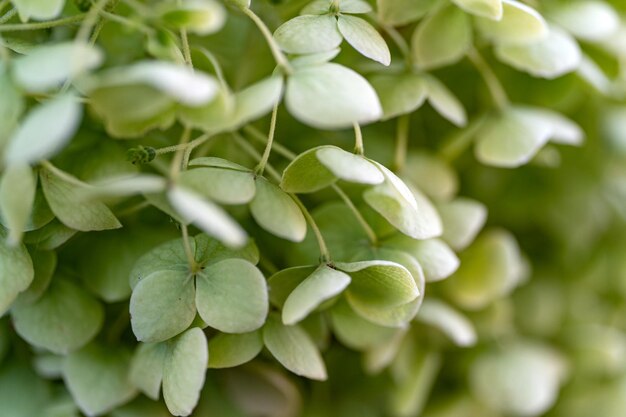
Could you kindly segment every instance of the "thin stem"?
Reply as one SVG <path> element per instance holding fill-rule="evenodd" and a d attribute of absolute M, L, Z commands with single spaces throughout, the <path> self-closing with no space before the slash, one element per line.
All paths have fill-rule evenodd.
<path fill-rule="evenodd" d="M 364 147 L 362 133 L 359 124 L 355 121 L 353 124 L 355 135 L 355 146 L 354 153 L 358 154 L 359 155 L 363 155 L 364 153 Z"/>
<path fill-rule="evenodd" d="M 325 241 L 321 232 L 319 228 L 314 219 L 306 207 L 298 197 L 293 194 L 289 194 L 300 208 L 306 220 L 313 231 L 315 235 L 318 244 L 320 255 L 320 263 L 327 263 L 331 262 L 331 256 Z"/>
<path fill-rule="evenodd" d="M 207 140 L 211 138 L 211 133 L 205 133 L 192 141 L 184 144 L 179 144 L 161 148 L 155 149 L 156 154 L 159 155 L 178 151 L 179 150 L 185 150 L 189 148 L 193 148 L 199 146 Z"/>
<path fill-rule="evenodd" d="M 326 263 L 331 261 L 330 253 L 320 230 L 312 216 L 298 197 L 294 194 L 288 193 L 294 201 L 300 208 L 316 237 L 318 243 L 320 254 L 320 262 Z M 261 157 L 260 153 L 240 135 L 234 132 L 232 135 L 238 145 L 253 157 L 260 159 Z M 275 180 L 280 181 L 281 177 L 273 168 L 270 164 L 267 164 L 267 170 Z"/>
<path fill-rule="evenodd" d="M 180 35 L 181 39 L 183 56 L 186 64 L 188 66 L 193 69 L 193 66 L 189 42 L 186 29 L 181 29 L 180 31 Z"/>
<path fill-rule="evenodd" d="M 405 164 L 407 151 L 408 147 L 408 141 L 410 122 L 410 115 L 401 115 L 397 121 L 396 142 L 394 162 L 396 172 L 399 172 L 403 170 Z"/>
<path fill-rule="evenodd" d="M 402 54 L 408 67 L 412 67 L 412 57 L 409 45 L 401 33 L 397 31 L 394 27 L 387 25 L 383 24 L 379 22 L 380 27 L 388 34 L 391 39 L 396 45 Z"/>
<path fill-rule="evenodd" d="M 181 136 L 179 143 L 180 148 L 176 152 L 172 160 L 170 171 L 170 177 L 173 181 L 177 179 L 181 169 L 184 155 L 184 149 L 183 145 L 186 145 L 189 141 L 191 132 L 191 128 L 185 127 Z"/>
<path fill-rule="evenodd" d="M 90 34 L 93 28 L 97 23 L 99 18 L 99 14 L 110 0 L 99 0 L 94 4 L 93 4 L 87 13 L 77 33 L 76 38 L 77 43 L 85 43 L 89 40 Z"/>
<path fill-rule="evenodd" d="M 254 126 L 248 125 L 243 127 L 243 131 L 250 135 L 254 139 L 258 142 L 264 144 L 267 142 L 268 138 Z M 288 149 L 284 146 L 277 142 L 273 142 L 273 149 L 279 154 L 286 158 L 291 160 L 296 158 L 297 154 Z"/>
<path fill-rule="evenodd" d="M 246 7 L 247 8 L 242 8 L 243 13 L 247 15 L 256 25 L 264 37 L 278 66 L 288 75 L 292 73 L 293 70 L 288 60 L 276 42 L 271 33 L 263 21 L 250 9 Z"/>
<path fill-rule="evenodd" d="M 367 235 L 372 245 L 377 245 L 378 241 L 376 234 L 346 193 L 337 185 L 333 183 L 332 188 L 336 192 L 346 205 L 352 212 L 359 223 Z"/>
<path fill-rule="evenodd" d="M 146 200 L 145 200 L 126 208 L 121 210 L 119 212 L 115 212 L 117 217 L 122 217 L 130 215 L 140 211 L 150 206 L 152 204 Z"/>
<path fill-rule="evenodd" d="M 154 29 L 148 26 L 147 26 L 140 22 L 127 18 L 123 16 L 118 15 L 102 10 L 104 11 L 100 11 L 100 16 L 110 21 L 115 22 L 127 27 L 134 28 L 148 35 L 154 33 Z"/>
<path fill-rule="evenodd" d="M 458 131 L 448 139 L 439 152 L 439 156 L 446 161 L 451 162 L 460 156 L 472 142 L 478 129 L 483 123 L 486 117 L 485 115 L 481 115 L 468 124 L 468 126 L 462 130 Z"/>
<path fill-rule="evenodd" d="M 505 91 L 502 85 L 491 68 L 476 49 L 472 48 L 468 53 L 468 57 L 481 75 L 489 91 L 495 106 L 498 110 L 502 110 L 508 106 L 509 100 Z"/>
<path fill-rule="evenodd" d="M 256 175 L 262 175 L 266 166 L 268 162 L 271 151 L 275 133 L 276 123 L 278 107 L 278 103 L 276 103 L 273 109 L 271 117 L 269 133 L 268 132 L 267 143 L 264 152 L 261 159 L 255 170 Z"/>
<path fill-rule="evenodd" d="M 219 62 L 213 53 L 208 50 L 204 48 L 200 47 L 201 48 L 193 48 L 199 51 L 208 59 L 212 66 L 215 72 L 215 74 L 223 89 L 227 89 L 228 88 L 221 66 Z"/>
<path fill-rule="evenodd" d="M 197 265 L 191 246 L 189 242 L 189 238 L 188 225 L 181 223 L 181 231 L 183 240 L 183 244 L 188 263 L 191 271 L 193 273 L 197 272 Z"/>
<path fill-rule="evenodd" d="M 17 14 L 17 9 L 14 8 L 10 10 L 1 17 L 0 18 L 0 24 L 3 24 L 9 20 L 14 16 Z"/>
<path fill-rule="evenodd" d="M 9 24 L 0 26 L 0 32 L 22 31 L 37 30 L 50 28 L 64 25 L 80 21 L 87 15 L 83 13 L 72 16 L 60 19 L 45 22 L 27 23 Z"/>
<path fill-rule="evenodd" d="M 262 155 L 240 135 L 237 133 L 232 133 L 233 138 L 240 148 L 241 148 L 252 157 L 261 161 Z M 277 182 L 281 182 L 281 175 L 268 163 L 265 168 L 272 178 L 274 178 Z"/>

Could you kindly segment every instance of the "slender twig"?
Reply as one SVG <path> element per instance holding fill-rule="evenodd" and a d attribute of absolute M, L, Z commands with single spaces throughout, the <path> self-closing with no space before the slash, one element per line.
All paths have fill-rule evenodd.
<path fill-rule="evenodd" d="M 228 87 L 221 66 L 218 61 L 214 54 L 205 48 L 199 47 L 194 49 L 199 51 L 208 59 L 212 66 L 215 72 L 215 74 L 223 89 L 227 89 Z"/>
<path fill-rule="evenodd" d="M 232 136 L 239 147 L 242 149 L 252 157 L 258 160 L 261 160 L 262 156 L 260 152 L 259 152 L 238 133 L 232 133 Z M 272 178 L 278 182 L 282 181 L 281 180 L 281 175 L 268 163 L 265 168 Z"/>
<path fill-rule="evenodd" d="M 242 8 L 243 13 L 247 15 L 256 25 L 264 37 L 278 66 L 287 74 L 291 74 L 293 70 L 288 60 L 276 42 L 271 33 L 265 24 L 253 11 L 248 8 Z"/>
<path fill-rule="evenodd" d="M 337 185 L 333 184 L 332 186 L 333 190 L 337 193 L 351 211 L 367 235 L 372 245 L 377 245 L 378 240 L 376 235 L 374 231 L 365 219 L 346 193 Z"/>
<path fill-rule="evenodd" d="M 76 35 L 75 41 L 81 44 L 87 43 L 89 39 L 91 31 L 98 22 L 99 17 L 100 18 L 99 14 L 110 0 L 98 0 L 91 7 L 87 13 Z"/>
<path fill-rule="evenodd" d="M 468 53 L 468 57 L 481 75 L 489 91 L 495 106 L 498 110 L 502 110 L 508 106 L 509 100 L 505 91 L 502 85 L 491 68 L 476 49 L 472 48 Z"/>
<path fill-rule="evenodd" d="M 181 223 L 181 230 L 184 248 L 188 263 L 192 274 L 196 272 L 198 266 L 195 259 L 191 246 L 189 242 L 189 236 L 188 227 L 185 223 Z"/>
<path fill-rule="evenodd" d="M 293 194 L 289 194 L 300 208 L 307 222 L 313 231 L 315 235 L 318 244 L 320 255 L 320 263 L 327 263 L 331 262 L 331 256 L 329 250 L 318 226 L 314 219 L 306 207 L 298 197 Z"/>
<path fill-rule="evenodd" d="M 188 37 L 186 29 L 181 29 L 180 31 L 180 35 L 183 55 L 186 65 L 193 69 L 193 66 L 190 48 Z"/>
<path fill-rule="evenodd" d="M 485 119 L 485 115 L 480 115 L 472 121 L 463 129 L 454 133 L 445 143 L 439 152 L 439 156 L 446 161 L 450 162 L 459 157 L 471 143 L 477 131 L 483 123 Z"/>
<path fill-rule="evenodd" d="M 276 123 L 278 107 L 278 103 L 276 103 L 273 109 L 271 117 L 269 133 L 268 132 L 267 143 L 264 152 L 261 159 L 255 170 L 256 175 L 262 175 L 266 166 L 268 162 L 271 151 L 275 133 Z"/>
<path fill-rule="evenodd" d="M 85 17 L 84 13 L 72 16 L 55 20 L 43 22 L 30 23 L 26 23 L 8 24 L 0 26 L 0 32 L 24 31 L 46 29 L 73 23 L 79 22 Z"/>
<path fill-rule="evenodd" d="M 398 118 L 397 122 L 396 141 L 394 163 L 396 172 L 400 172 L 404 167 L 406 159 L 407 150 L 408 146 L 408 141 L 410 122 L 410 115 L 403 115 Z"/>
<path fill-rule="evenodd" d="M 359 155 L 363 155 L 364 153 L 364 147 L 362 133 L 359 124 L 355 121 L 353 124 L 355 135 L 355 146 L 354 153 L 358 154 Z"/>
<path fill-rule="evenodd" d="M 202 144 L 212 137 L 210 133 L 206 133 L 201 135 L 197 138 L 187 143 L 174 145 L 155 149 L 156 154 L 159 155 L 177 151 L 180 150 L 185 150 L 190 148 L 194 148 Z"/>
<path fill-rule="evenodd" d="M 251 125 L 243 126 L 243 131 L 248 134 L 255 140 L 260 143 L 263 144 L 267 143 L 267 137 L 255 127 Z M 279 143 L 274 141 L 273 145 L 273 149 L 279 154 L 286 158 L 291 160 L 296 158 L 297 154 L 288 149 L 284 146 Z"/>
<path fill-rule="evenodd" d="M 170 177 L 174 182 L 177 178 L 181 170 L 184 153 L 184 147 L 189 141 L 191 132 L 191 128 L 185 127 L 182 133 L 179 143 L 180 148 L 176 150 L 176 152 L 172 160 L 170 168 Z"/>
<path fill-rule="evenodd" d="M 103 10 L 99 12 L 100 16 L 110 21 L 118 23 L 124 26 L 136 29 L 148 35 L 155 33 L 154 29 L 140 22 L 112 13 Z"/>

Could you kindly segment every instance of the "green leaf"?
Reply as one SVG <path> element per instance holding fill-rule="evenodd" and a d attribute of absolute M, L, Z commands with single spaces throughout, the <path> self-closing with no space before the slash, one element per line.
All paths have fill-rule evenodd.
<path fill-rule="evenodd" d="M 262 326 L 268 313 L 268 297 L 266 283 L 264 276 L 253 264 L 241 259 L 227 259 L 206 267 L 197 274 L 195 303 L 201 318 L 210 326 L 224 332 L 233 333 L 243 333 L 255 330 Z"/>
<path fill-rule="evenodd" d="M 60 354 L 65 354 L 81 348 L 94 338 L 102 326 L 104 319 L 104 313 L 101 304 L 78 286 L 64 279 L 57 278 L 53 280 L 45 294 L 32 304 L 21 303 L 14 306 L 12 310 L 13 323 L 18 334 L 32 345 Z"/>
<path fill-rule="evenodd" d="M 334 297 L 341 293 L 350 284 L 351 280 L 350 276 L 342 272 L 324 265 L 320 265 L 316 270 L 296 287 L 289 295 L 284 304 L 282 311 L 282 320 L 285 325 L 292 325 L 302 320 L 306 317 L 316 308 L 325 301 Z"/>
<path fill-rule="evenodd" d="M 33 280 L 34 276 L 34 267 L 25 245 L 9 246 L 0 230 L 0 317 L 9 309 L 19 293 L 27 289 Z"/>
<path fill-rule="evenodd" d="M 596 42 L 606 40 L 618 31 L 620 24 L 620 16 L 613 6 L 603 1 L 588 0 L 586 1 L 568 2 L 559 4 L 550 14 L 549 18 L 576 37 L 586 41 Z"/>
<path fill-rule="evenodd" d="M 216 238 L 228 246 L 233 247 L 241 247 L 246 244 L 247 238 L 246 233 L 237 222 L 230 217 L 222 208 L 181 187 L 175 186 L 168 191 L 168 199 L 171 204 L 184 220 L 195 225 L 208 234 Z"/>
<path fill-rule="evenodd" d="M 289 296 L 302 281 L 303 281 L 316 270 L 316 266 L 299 266 L 284 269 L 273 274 L 268 280 L 269 294 L 271 303 L 277 308 L 282 309 L 285 302 Z"/>
<path fill-rule="evenodd" d="M 16 245 L 21 241 L 21 237 L 29 222 L 34 203 L 36 191 L 37 179 L 29 165 L 21 164 L 7 166 L 0 180 L 0 214 L 2 215 L 3 223 L 9 230 L 7 238 L 9 245 Z"/>
<path fill-rule="evenodd" d="M 478 140 L 475 147 L 475 154 L 478 160 L 485 164 L 494 166 L 511 168 L 520 166 L 531 160 L 541 148 L 547 143 L 553 132 L 550 122 L 531 109 L 520 107 L 506 109 L 503 113 L 493 115 L 485 121 L 476 134 Z"/>
<path fill-rule="evenodd" d="M 343 0 L 339 2 L 339 12 L 345 13 L 358 14 L 369 13 L 373 8 L 365 1 L 361 0 Z M 332 0 L 313 0 L 306 5 L 300 12 L 301 15 L 311 15 L 327 14 L 331 12 Z"/>
<path fill-rule="evenodd" d="M 478 17 L 476 20 L 477 27 L 482 34 L 484 36 L 496 44 L 505 44 L 512 43 L 521 44 L 537 41 L 548 35 L 548 27 L 542 16 L 534 9 L 526 5 L 515 0 L 502 0 L 503 11 L 501 20 L 494 20 L 487 18 Z"/>
<path fill-rule="evenodd" d="M 349 274 L 352 279 L 352 283 L 347 292 L 347 298 L 353 308 L 358 309 L 362 305 L 370 305 L 383 308 L 396 306 L 410 302 L 419 296 L 420 292 L 410 272 L 403 266 L 394 262 L 378 260 L 380 261 L 365 261 L 349 263 L 336 263 L 336 268 Z"/>
<path fill-rule="evenodd" d="M 335 175 L 324 165 L 319 160 L 317 154 L 318 147 L 306 151 L 296 157 L 285 169 L 282 176 L 280 187 L 285 191 L 291 193 L 305 193 L 314 192 L 333 184 L 337 179 Z"/>
<path fill-rule="evenodd" d="M 166 11 L 159 16 L 167 25 L 177 29 L 184 29 L 191 33 L 199 35 L 208 35 L 219 31 L 223 26 L 226 20 L 226 11 L 220 3 L 210 0 L 193 0 L 183 3 L 168 7 Z"/>
<path fill-rule="evenodd" d="M 208 345 L 210 355 L 208 368 L 229 368 L 238 366 L 248 362 L 253 359 L 261 352 L 263 345 L 262 333 L 259 331 L 239 334 L 231 334 L 221 333 L 211 339 Z"/>
<path fill-rule="evenodd" d="M 423 104 L 427 97 L 427 87 L 422 77 L 416 74 L 405 74 L 395 75 L 379 74 L 370 78 L 369 81 L 376 91 L 380 99 L 383 110 L 383 115 L 382 120 L 386 120 L 404 114 L 411 113 L 419 108 Z"/>
<path fill-rule="evenodd" d="M 389 49 L 385 41 L 375 28 L 371 26 L 368 22 L 361 18 L 348 15 L 339 15 L 337 22 L 339 31 L 346 41 L 360 53 L 365 56 L 386 66 L 390 65 L 391 59 Z"/>
<path fill-rule="evenodd" d="M 136 261 L 130 273 L 130 286 L 134 289 L 139 282 L 153 273 L 168 270 L 177 272 L 184 274 L 190 272 L 187 258 L 182 239 L 175 239 L 157 246 L 147 252 Z M 189 238 L 189 245 L 193 253 L 196 253 L 196 238 Z"/>
<path fill-rule="evenodd" d="M 130 196 L 145 193 L 159 193 L 165 190 L 167 183 L 166 179 L 160 176 L 148 174 L 125 174 L 111 177 L 89 184 L 94 187 L 85 193 L 85 199 L 101 199 Z"/>
<path fill-rule="evenodd" d="M 362 156 L 351 153 L 337 147 L 325 145 L 308 150 L 300 155 L 290 163 L 284 171 L 281 186 L 285 191 L 295 193 L 305 193 L 317 191 L 334 183 L 338 178 L 346 181 L 367 184 L 379 184 L 384 180 L 384 176 L 376 166 Z"/>
<path fill-rule="evenodd" d="M 402 26 L 417 20 L 426 15 L 436 2 L 436 0 L 376 0 L 378 15 L 381 21 L 392 26 Z"/>
<path fill-rule="evenodd" d="M 362 350 L 366 350 L 374 348 L 383 344 L 393 336 L 397 329 L 382 326 L 373 323 L 363 318 L 358 314 L 354 312 L 346 300 L 341 300 L 332 307 L 330 317 L 334 334 L 340 342 L 351 349 Z"/>
<path fill-rule="evenodd" d="M 255 194 L 255 184 L 254 177 L 252 172 L 246 172 L 230 169 L 225 169 L 210 167 L 204 168 L 195 168 L 182 172 L 180 176 L 180 184 L 185 187 L 219 203 L 226 204 L 244 204 L 250 202 L 253 198 Z"/>
<path fill-rule="evenodd" d="M 69 175 L 61 177 L 54 172 L 47 169 L 40 169 L 40 177 L 44 194 L 52 211 L 63 224 L 71 228 L 81 231 L 85 231 L 115 229 L 122 227 L 118 220 L 108 208 L 100 202 L 85 200 L 84 193 L 90 186 Z"/>
<path fill-rule="evenodd" d="M 420 265 L 415 258 L 403 252 L 384 248 L 377 248 L 371 251 L 369 255 L 365 252 L 356 256 L 355 260 L 367 260 L 373 257 L 381 261 L 386 261 L 401 265 L 408 270 L 412 277 L 420 294 L 413 300 L 396 306 L 383 306 L 375 304 L 354 303 L 348 296 L 348 301 L 358 314 L 365 319 L 373 323 L 383 326 L 400 328 L 404 328 L 414 318 L 420 307 L 424 297 L 425 281 L 424 274 Z"/>
<path fill-rule="evenodd" d="M 484 233 L 467 249 L 461 255 L 461 267 L 443 285 L 446 294 L 458 305 L 465 309 L 472 310 L 478 310 L 484 308 L 496 300 L 507 295 L 519 284 L 525 273 L 525 267 L 516 240 L 507 232 L 500 230 L 491 230 Z"/>
<path fill-rule="evenodd" d="M 328 51 L 338 47 L 342 41 L 342 37 L 337 27 L 337 21 L 335 17 L 330 15 L 303 15 L 294 18 L 281 25 L 274 33 L 274 37 L 279 45 L 285 52 L 297 54 L 307 54 Z"/>
<path fill-rule="evenodd" d="M 19 14 L 20 18 L 24 22 L 32 18 L 36 20 L 49 20 L 58 17 L 62 11 L 66 0 L 12 0 L 12 2 Z"/>
<path fill-rule="evenodd" d="M 520 45 L 496 45 L 495 53 L 499 60 L 521 71 L 525 71 L 534 76 L 550 79 L 557 78 L 578 68 L 582 59 L 582 52 L 577 42 L 566 32 L 555 26 L 550 26 L 548 34 L 545 38 L 532 43 Z"/>
<path fill-rule="evenodd" d="M 333 146 L 323 146 L 316 149 L 316 155 L 318 160 L 339 179 L 350 182 L 365 184 L 379 184 L 386 180 L 384 176 L 375 164 L 362 156 L 354 154 Z"/>
<path fill-rule="evenodd" d="M 497 21 L 501 19 L 503 14 L 503 9 L 502 0 L 452 0 L 456 5 L 467 12 L 477 16 L 488 18 Z"/>
<path fill-rule="evenodd" d="M 282 96 L 284 79 L 281 75 L 274 75 L 249 86 L 235 94 L 235 107 L 233 120 L 229 125 L 229 129 L 236 129 L 249 122 L 255 120 L 271 111 L 280 100 Z"/>
<path fill-rule="evenodd" d="M 30 255 L 34 269 L 34 279 L 26 290 L 19 294 L 18 303 L 32 303 L 39 299 L 45 292 L 50 284 L 57 265 L 57 256 L 55 251 L 47 251 L 32 249 Z"/>
<path fill-rule="evenodd" d="M 277 186 L 269 182 L 261 177 L 256 178 L 256 193 L 250 205 L 250 210 L 252 215 L 255 220 L 262 228 L 275 235 L 294 242 L 301 242 L 305 237 L 307 228 L 306 221 L 302 212 L 291 196 L 284 192 Z"/>
<path fill-rule="evenodd" d="M 206 370 L 208 363 L 209 355 L 206 337 L 200 328 L 192 328 L 179 336 L 169 344 L 163 371 L 163 396 L 170 413 L 176 416 L 189 416 L 199 400 L 200 392 L 204 384 Z"/>
<path fill-rule="evenodd" d="M 70 94 L 65 94 L 52 99 L 37 106 L 29 112 L 18 128 L 14 132 L 5 151 L 4 160 L 6 164 L 16 164 L 20 163 L 31 164 L 38 162 L 43 159 L 47 159 L 53 156 L 63 149 L 68 142 L 73 136 L 80 122 L 82 115 L 82 109 L 78 99 Z"/>
<path fill-rule="evenodd" d="M 195 291 L 190 272 L 166 270 L 154 272 L 141 280 L 133 290 L 130 302 L 131 325 L 137 340 L 144 342 L 160 342 L 174 337 L 189 327 L 196 315 L 196 308 L 194 303 Z"/>
<path fill-rule="evenodd" d="M 139 257 L 152 247 L 175 235 L 147 227 L 136 225 L 131 232 L 128 228 L 112 231 L 82 235 L 72 242 L 72 249 L 71 256 L 76 258 L 75 265 L 76 271 L 81 277 L 84 286 L 102 299 L 110 303 L 126 300 L 131 296 L 131 288 L 128 277 Z"/>
<path fill-rule="evenodd" d="M 263 330 L 263 339 L 266 347 L 277 360 L 287 369 L 296 374 L 310 379 L 319 380 L 326 380 L 327 376 L 325 364 L 317 348 L 311 338 L 302 328 L 297 325 L 291 326 L 286 326 L 282 324 L 279 317 L 275 316 L 270 316 Z"/>
<path fill-rule="evenodd" d="M 467 118 L 465 110 L 462 104 L 445 85 L 433 76 L 423 76 L 426 83 L 427 95 L 428 100 L 431 105 L 440 115 L 459 127 L 465 126 L 467 122 Z"/>
<path fill-rule="evenodd" d="M 485 223 L 487 218 L 487 208 L 480 202 L 467 198 L 460 197 L 452 201 L 440 204 L 437 208 L 444 225 L 442 239 L 455 250 L 458 251 L 465 249 L 474 239 Z"/>
<path fill-rule="evenodd" d="M 567 373 L 564 361 L 560 354 L 549 347 L 534 343 L 520 341 L 516 341 L 502 350 L 486 352 L 477 358 L 471 366 L 469 375 L 470 387 L 477 398 L 494 409 L 503 413 L 521 415 L 541 415 L 550 409 L 557 399 L 561 382 Z M 507 383 L 511 375 L 515 375 L 518 382 L 515 387 Z M 520 389 L 520 387 L 530 387 L 527 389 Z"/>
<path fill-rule="evenodd" d="M 39 417 L 41 411 L 51 399 L 51 388 L 47 382 L 43 380 L 34 373 L 28 364 L 21 361 L 14 360 L 9 364 L 4 364 L 0 370 L 0 402 L 2 405 L 2 411 L 6 416 L 17 417 Z"/>
<path fill-rule="evenodd" d="M 428 16 L 419 24 L 412 37 L 411 43 L 413 60 L 421 69 L 428 70 L 456 63 L 463 58 L 472 45 L 472 29 L 469 17 L 457 7 L 447 6 Z M 448 28 L 442 31 L 442 27 Z"/>
<path fill-rule="evenodd" d="M 0 118 L 3 122 L 0 126 L 0 149 L 3 149 L 7 140 L 13 131 L 18 125 L 19 116 L 23 113 L 25 107 L 24 100 L 21 93 L 15 85 L 5 65 L 0 62 L 0 91 L 4 92 L 0 96 Z"/>
<path fill-rule="evenodd" d="M 71 41 L 37 47 L 31 50 L 27 55 L 19 57 L 12 62 L 15 82 L 28 92 L 41 93 L 57 87 L 63 83 L 85 72 L 100 66 L 104 58 L 102 52 L 94 46 Z M 41 70 L 45 65 L 46 71 Z"/>
<path fill-rule="evenodd" d="M 158 401 L 162 381 L 164 364 L 168 349 L 167 344 L 163 343 L 153 343 L 149 344 L 141 343 L 137 348 L 130 364 L 129 377 L 129 381 L 143 393 L 154 401 Z"/>
<path fill-rule="evenodd" d="M 183 107 L 178 114 L 182 123 L 190 127 L 212 132 L 218 132 L 226 129 L 232 124 L 235 117 L 235 110 L 236 106 L 235 95 L 231 93 L 227 87 L 222 86 L 218 92 L 215 99 L 201 106 L 189 107 Z"/>
<path fill-rule="evenodd" d="M 176 104 L 172 98 L 160 91 L 148 85 L 137 84 L 135 85 L 115 85 L 98 87 L 90 91 L 90 104 L 98 116 L 102 119 L 109 134 L 115 137 L 140 137 L 146 132 L 154 128 L 166 129 L 174 123 L 176 115 Z"/>
<path fill-rule="evenodd" d="M 128 370 L 131 358 L 129 352 L 121 348 L 112 348 L 92 344 L 69 355 L 64 364 L 64 379 L 68 389 L 81 411 L 90 416 L 104 414 L 129 401 L 137 395 L 136 388 L 131 385 L 128 378 Z"/>
<path fill-rule="evenodd" d="M 376 92 L 362 76 L 350 69 L 334 63 L 328 63 L 304 68 L 299 68 L 288 78 L 285 99 L 288 110 L 295 118 L 308 125 L 322 129 L 337 129 L 349 127 L 356 123 L 362 124 L 374 121 L 380 118 L 382 111 Z"/>
<path fill-rule="evenodd" d="M 404 236 L 397 236 L 385 242 L 385 246 L 401 250 L 413 256 L 421 265 L 427 282 L 439 281 L 446 278 L 455 272 L 459 266 L 459 260 L 455 253 L 441 239 L 430 239 L 418 241 Z"/>
<path fill-rule="evenodd" d="M 403 233 L 417 239 L 425 239 L 437 234 L 440 224 L 438 217 L 433 215 L 433 211 L 428 209 L 420 209 L 413 193 L 400 178 L 383 166 L 379 164 L 378 165 L 386 177 L 386 181 L 382 184 L 378 185 L 367 190 L 363 194 L 364 201 L 396 228 Z"/>
<path fill-rule="evenodd" d="M 189 267 L 182 239 L 175 239 L 155 247 L 137 260 L 130 274 L 130 282 L 132 289 L 141 280 L 154 272 L 166 270 L 177 271 L 183 273 L 189 273 Z M 196 263 L 201 267 L 205 267 L 223 260 L 233 258 L 243 259 L 255 264 L 259 261 L 259 253 L 255 244 L 251 241 L 241 249 L 231 249 L 204 234 L 200 234 L 189 239 L 189 244 L 192 252 L 195 256 Z"/>
<path fill-rule="evenodd" d="M 409 153 L 407 156 L 407 162 L 402 174 L 427 195 L 436 201 L 445 201 L 454 197 L 458 190 L 459 186 L 459 180 L 456 172 L 446 161 L 439 157 L 422 151 L 423 152 Z"/>
<path fill-rule="evenodd" d="M 193 107 L 200 106 L 209 102 L 217 95 L 219 88 L 217 81 L 212 77 L 199 71 L 192 71 L 189 67 L 163 61 L 141 61 L 125 67 L 112 68 L 101 74 L 87 86 L 88 90 L 116 87 L 126 87 L 139 85 L 148 86 L 163 93 L 182 104 Z"/>
<path fill-rule="evenodd" d="M 33 244 L 40 250 L 54 250 L 65 243 L 77 233 L 76 230 L 67 227 L 55 219 L 41 228 L 37 230 L 29 232 L 24 235 L 24 243 Z"/>
<path fill-rule="evenodd" d="M 417 320 L 430 325 L 440 330 L 454 342 L 457 346 L 466 347 L 475 345 L 477 341 L 477 335 L 473 325 L 470 320 L 447 304 L 437 299 L 427 298 L 423 303 L 417 316 Z"/>

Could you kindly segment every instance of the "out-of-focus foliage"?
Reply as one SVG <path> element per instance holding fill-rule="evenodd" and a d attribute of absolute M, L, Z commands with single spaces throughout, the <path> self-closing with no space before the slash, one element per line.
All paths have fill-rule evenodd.
<path fill-rule="evenodd" d="M 10 417 L 159 417 L 163 416 L 268 417 L 502 417 L 506 416 L 623 417 L 626 401 L 626 5 L 622 0 L 271 0 L 0 0 L 0 415 Z"/>

